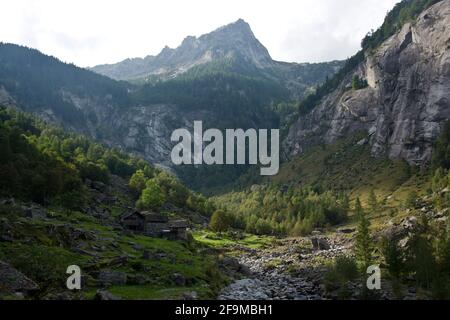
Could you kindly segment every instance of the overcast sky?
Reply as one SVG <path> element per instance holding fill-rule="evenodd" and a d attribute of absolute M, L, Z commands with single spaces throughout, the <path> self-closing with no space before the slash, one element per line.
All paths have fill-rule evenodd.
<path fill-rule="evenodd" d="M 241 18 L 248 22 L 256 36 L 268 49 L 274 59 L 283 61 L 308 62 L 316 62 L 347 58 L 359 49 L 361 39 L 367 32 L 380 26 L 386 14 L 399 0 L 138 0 L 12 0 L 3 2 L 0 12 L 0 41 L 21 44 L 36 48 L 47 54 L 51 54 L 67 62 L 72 62 L 82 67 L 116 62 L 129 57 L 140 57 L 158 54 L 164 46 L 177 47 L 187 35 L 199 36 Z"/>

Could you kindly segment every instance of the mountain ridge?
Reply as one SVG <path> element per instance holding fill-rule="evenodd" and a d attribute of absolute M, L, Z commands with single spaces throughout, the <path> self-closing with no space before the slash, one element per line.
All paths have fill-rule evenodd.
<path fill-rule="evenodd" d="M 129 58 L 117 63 L 94 66 L 90 70 L 117 80 L 136 81 L 140 80 L 149 81 L 156 79 L 171 79 L 183 74 L 196 67 L 200 67 L 212 63 L 218 63 L 227 64 L 229 71 L 245 75 L 262 77 L 278 81 L 297 89 L 296 85 L 292 86 L 292 82 L 301 82 L 298 75 L 306 70 L 323 67 L 329 73 L 338 71 L 343 62 L 335 61 L 320 63 L 295 63 L 276 61 L 272 59 L 268 50 L 255 36 L 249 24 L 242 19 L 238 19 L 237 21 L 221 27 L 211 32 L 198 37 L 192 36 L 187 36 L 178 47 L 173 49 L 166 46 L 157 56 L 149 55 L 143 58 Z M 303 96 L 300 93 L 297 97 Z"/>
<path fill-rule="evenodd" d="M 220 59 L 193 66 L 175 78 L 145 83 L 132 83 L 125 81 L 118 81 L 90 71 L 52 59 L 35 50 L 9 44 L 0 44 L 0 101 L 9 106 L 15 106 L 25 111 L 33 112 L 46 120 L 57 123 L 65 128 L 81 133 L 106 144 L 140 156 L 153 163 L 168 168 L 173 168 L 170 158 L 171 145 L 170 135 L 173 130 L 180 128 L 190 128 L 195 120 L 202 120 L 208 127 L 223 128 L 271 128 L 278 125 L 279 118 L 273 108 L 280 102 L 304 96 L 340 68 L 343 63 L 338 61 L 328 64 L 295 65 L 272 61 L 268 52 L 255 37 L 248 24 L 243 21 L 236 22 L 218 29 L 212 33 L 197 38 L 187 37 L 183 42 L 184 50 L 178 51 L 168 48 L 162 50 L 159 60 L 169 58 L 173 61 L 185 61 L 185 57 L 202 57 L 205 49 L 194 50 L 199 41 L 217 44 L 215 53 L 220 57 L 230 53 L 230 59 Z M 183 177 L 192 183 L 188 186 L 203 186 L 207 175 L 211 183 L 229 182 L 235 180 L 243 168 L 236 168 L 236 173 L 217 176 L 212 172 L 199 173 L 191 168 L 185 168 L 189 173 Z M 223 39 L 231 39 L 225 47 Z M 245 57 L 250 57 L 255 63 L 247 61 Z M 277 67 L 258 68 L 264 65 Z M 38 64 L 45 61 L 45 68 Z M 241 117 L 234 117 L 238 111 Z"/>

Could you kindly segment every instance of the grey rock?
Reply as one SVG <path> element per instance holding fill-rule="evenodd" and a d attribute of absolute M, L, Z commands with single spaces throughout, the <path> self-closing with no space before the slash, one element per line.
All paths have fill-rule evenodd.
<path fill-rule="evenodd" d="M 23 207 L 23 211 L 24 211 L 26 217 L 34 219 L 42 219 L 47 218 L 47 213 L 45 209 L 38 207 L 34 206 L 32 207 Z"/>
<path fill-rule="evenodd" d="M 315 250 L 329 250 L 330 248 L 330 246 L 327 240 L 323 238 L 313 237 L 312 236 L 311 241 L 312 245 Z"/>
<path fill-rule="evenodd" d="M 39 289 L 39 286 L 33 281 L 16 269 L 6 262 L 0 261 L 0 292 L 13 294 L 16 293 L 20 293 L 23 295 L 30 293 Z"/>
<path fill-rule="evenodd" d="M 106 192 L 108 188 L 103 182 L 98 181 L 94 181 L 91 183 L 91 187 L 96 190 L 102 192 Z"/>
<path fill-rule="evenodd" d="M 186 277 L 183 275 L 179 273 L 175 273 L 171 275 L 171 279 L 175 284 L 177 286 L 185 286 L 186 284 Z"/>
<path fill-rule="evenodd" d="M 417 218 L 418 217 L 412 216 L 407 218 L 402 222 L 402 226 L 406 231 L 410 232 L 414 232 L 419 227 L 419 223 Z"/>
<path fill-rule="evenodd" d="M 95 295 L 94 300 L 121 300 L 121 298 L 115 296 L 109 292 L 105 290 L 98 290 Z"/>
<path fill-rule="evenodd" d="M 196 291 L 189 291 L 191 292 L 187 292 L 183 293 L 182 298 L 184 300 L 196 300 L 198 299 L 198 295 Z"/>
<path fill-rule="evenodd" d="M 138 274 L 130 274 L 132 275 L 127 275 L 127 284 L 130 285 L 142 285 L 147 284 L 151 282 L 149 278 L 144 275 Z"/>
<path fill-rule="evenodd" d="M 224 268 L 233 270 L 234 271 L 239 271 L 240 267 L 240 264 L 238 260 L 234 258 L 230 257 L 224 257 L 219 261 L 219 265 Z"/>
<path fill-rule="evenodd" d="M 422 165 L 430 160 L 434 141 L 439 134 L 444 124 L 450 117 L 450 47 L 447 42 L 450 32 L 450 0 L 445 0 L 434 5 L 420 15 L 414 24 L 408 23 L 396 34 L 387 40 L 374 51 L 366 56 L 364 61 L 348 74 L 338 89 L 327 96 L 308 114 L 300 117 L 291 128 L 284 145 L 292 156 L 301 154 L 312 146 L 323 143 L 332 144 L 339 139 L 360 131 L 366 131 L 373 156 L 386 156 L 392 159 L 403 159 L 413 165 Z M 347 88 L 355 74 L 368 81 L 369 87 L 359 90 L 348 90 Z"/>
<path fill-rule="evenodd" d="M 125 285 L 127 282 L 127 276 L 125 273 L 121 272 L 105 270 L 101 270 L 99 274 L 98 279 L 99 283 L 104 286 L 117 285 Z"/>
<path fill-rule="evenodd" d="M 6 198 L 8 199 L 4 199 L 0 200 L 0 204 L 3 205 L 11 206 L 15 206 L 16 203 L 14 198 Z"/>

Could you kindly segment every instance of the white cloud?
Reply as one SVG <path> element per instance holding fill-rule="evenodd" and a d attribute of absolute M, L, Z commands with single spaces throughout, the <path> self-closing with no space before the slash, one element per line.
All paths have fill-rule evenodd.
<path fill-rule="evenodd" d="M 166 45 L 177 47 L 185 36 L 204 34 L 220 26 L 242 18 L 250 24 L 256 36 L 268 49 L 274 59 L 285 61 L 313 62 L 347 58 L 358 50 L 362 37 L 369 31 L 378 27 L 382 22 L 386 14 L 398 0 L 230 0 L 223 1 L 209 0 L 55 0 L 16 0 L 3 3 L 0 13 L 0 41 L 17 43 L 33 47 L 68 62 L 73 62 L 81 66 L 90 66 L 102 63 L 112 63 L 126 58 L 158 53 Z"/>

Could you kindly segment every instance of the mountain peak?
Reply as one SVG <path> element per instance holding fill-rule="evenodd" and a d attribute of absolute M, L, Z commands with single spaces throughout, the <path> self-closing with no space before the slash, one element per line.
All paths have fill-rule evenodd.
<path fill-rule="evenodd" d="M 240 18 L 236 21 L 221 27 L 211 33 L 212 34 L 216 33 L 217 32 L 227 32 L 234 35 L 239 34 L 249 36 L 253 38 L 255 38 L 250 26 L 246 21 Z"/>
<path fill-rule="evenodd" d="M 239 61 L 240 64 L 250 68 L 263 69 L 271 66 L 273 62 L 268 51 L 258 40 L 253 33 L 249 24 L 244 20 L 240 18 L 234 22 L 223 26 L 211 32 L 198 37 L 192 36 L 187 36 L 178 47 L 173 49 L 166 46 L 154 59 L 149 60 L 146 66 L 133 69 L 133 73 L 128 74 L 119 68 L 124 75 L 117 79 L 123 79 L 142 78 L 151 75 L 166 76 L 171 77 L 176 76 L 187 71 L 193 67 L 210 62 L 228 60 Z M 107 66 L 94 67 L 93 70 L 105 75 L 111 75 L 110 69 L 115 65 Z"/>
<path fill-rule="evenodd" d="M 240 26 L 238 27 L 249 29 L 251 30 L 250 26 L 244 19 L 240 18 L 238 20 L 233 23 L 229 24 L 231 25 Z"/>

